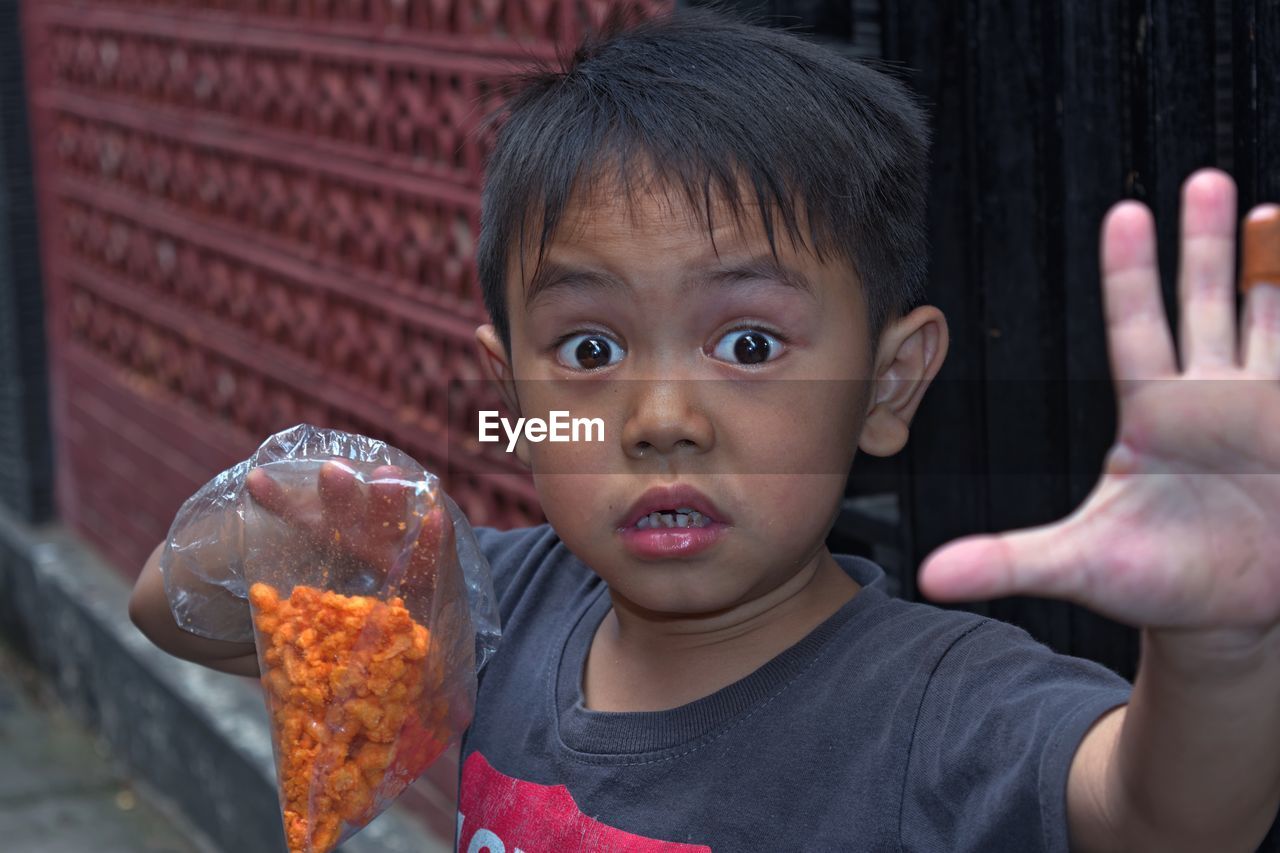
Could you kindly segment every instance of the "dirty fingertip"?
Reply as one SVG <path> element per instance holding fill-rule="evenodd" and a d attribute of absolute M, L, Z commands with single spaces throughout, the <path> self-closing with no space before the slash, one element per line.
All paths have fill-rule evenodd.
<path fill-rule="evenodd" d="M 404 473 L 398 466 L 392 465 L 382 465 L 372 471 L 372 479 L 377 480 L 398 480 L 404 478 Z"/>

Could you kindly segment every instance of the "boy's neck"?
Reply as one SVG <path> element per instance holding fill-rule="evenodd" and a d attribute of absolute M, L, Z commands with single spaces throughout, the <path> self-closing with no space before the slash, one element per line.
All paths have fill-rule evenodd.
<path fill-rule="evenodd" d="M 613 605 L 597 630 L 588 654 L 583 680 L 584 704 L 593 711 L 653 711 L 670 709 L 703 698 L 747 676 L 803 638 L 855 596 L 860 588 L 824 547 L 809 564 L 775 591 L 712 618 L 656 622 L 645 618 L 614 596 Z"/>

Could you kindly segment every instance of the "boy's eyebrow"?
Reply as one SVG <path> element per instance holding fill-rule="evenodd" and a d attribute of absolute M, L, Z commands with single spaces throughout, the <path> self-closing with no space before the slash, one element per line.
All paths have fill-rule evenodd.
<path fill-rule="evenodd" d="M 531 306 L 537 299 L 553 289 L 615 289 L 630 290 L 629 285 L 624 281 L 606 272 L 585 268 L 576 267 L 545 259 L 540 265 L 535 276 L 530 282 L 526 291 L 525 300 L 527 306 Z"/>
<path fill-rule="evenodd" d="M 780 263 L 769 253 L 724 265 L 714 264 L 691 271 L 685 278 L 685 286 L 727 285 L 746 280 L 767 280 L 812 296 L 816 292 L 812 282 L 801 272 Z M 571 266 L 545 259 L 537 274 L 530 283 L 526 293 L 526 305 L 532 305 L 538 298 L 555 289 L 613 289 L 630 290 L 630 285 L 624 280 L 604 271 Z"/>
<path fill-rule="evenodd" d="M 770 254 L 762 254 L 739 262 L 735 262 L 725 265 L 715 265 L 692 273 L 687 280 L 687 284 L 697 284 L 703 282 L 720 285 L 733 283 L 744 280 L 759 279 L 774 282 L 813 296 L 816 292 L 811 280 L 801 272 L 781 263 Z"/>

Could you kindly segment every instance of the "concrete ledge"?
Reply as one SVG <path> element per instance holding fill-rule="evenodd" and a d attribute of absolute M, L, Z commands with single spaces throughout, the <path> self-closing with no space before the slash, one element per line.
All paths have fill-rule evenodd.
<path fill-rule="evenodd" d="M 280 853 L 284 849 L 267 715 L 259 687 L 250 680 L 214 672 L 161 653 L 127 619 L 128 584 L 78 539 L 58 525 L 30 529 L 0 507 L 0 631 L 48 677 L 63 702 L 81 722 L 101 733 L 116 754 L 142 781 L 166 795 L 193 825 L 224 850 L 239 853 Z M 345 853 L 444 853 L 451 844 L 429 835 L 421 825 L 395 805 L 340 848 Z"/>

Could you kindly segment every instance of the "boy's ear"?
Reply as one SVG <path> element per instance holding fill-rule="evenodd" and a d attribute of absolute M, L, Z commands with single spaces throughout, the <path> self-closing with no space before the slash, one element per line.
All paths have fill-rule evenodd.
<path fill-rule="evenodd" d="M 475 338 L 480 350 L 481 364 L 485 376 L 497 385 L 504 404 L 514 414 L 518 417 L 518 406 L 515 391 L 513 373 L 507 351 L 495 327 L 491 324 L 485 324 L 475 329 Z"/>
<path fill-rule="evenodd" d="M 928 387 L 942 366 L 949 344 L 948 328 L 943 314 L 935 306 L 921 306 L 886 327 L 881 336 L 877 350 L 870 406 L 859 439 L 859 448 L 872 456 L 890 456 L 900 451 L 908 439 L 910 423 Z"/>
<path fill-rule="evenodd" d="M 493 381 L 497 387 L 503 403 L 511 417 L 521 418 L 519 402 L 509 355 L 495 327 L 491 323 L 476 328 L 475 336 L 480 352 L 482 368 L 487 378 Z M 522 433 L 515 448 L 515 453 L 524 465 L 529 466 L 529 458 L 527 442 Z"/>

